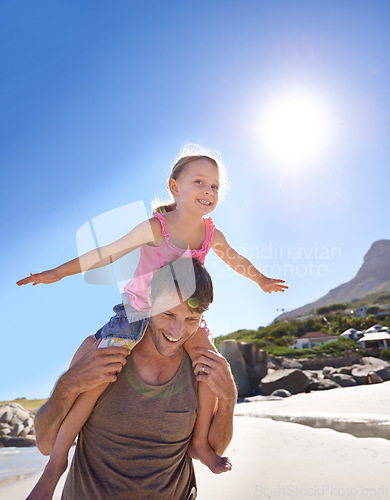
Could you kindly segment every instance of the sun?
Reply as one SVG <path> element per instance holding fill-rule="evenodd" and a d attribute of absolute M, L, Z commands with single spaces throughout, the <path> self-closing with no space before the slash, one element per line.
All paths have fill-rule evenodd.
<path fill-rule="evenodd" d="M 289 165 L 305 165 L 322 157 L 329 143 L 331 132 L 331 121 L 329 109 L 320 98 L 307 92 L 290 91 L 275 95 L 265 103 L 261 115 L 261 123 L 260 130 L 262 150 L 270 160 Z"/>

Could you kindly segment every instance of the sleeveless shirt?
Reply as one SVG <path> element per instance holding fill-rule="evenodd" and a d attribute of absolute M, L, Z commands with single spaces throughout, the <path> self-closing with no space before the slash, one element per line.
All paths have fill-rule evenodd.
<path fill-rule="evenodd" d="M 186 451 L 191 439 L 197 413 L 197 399 L 194 376 L 189 355 L 184 351 L 182 361 L 174 377 L 165 384 L 157 386 L 146 384 L 137 373 L 130 353 L 127 363 L 119 374 L 117 381 L 109 385 L 99 398 L 91 414 L 80 433 L 75 453 L 64 488 L 61 500 L 147 500 L 185 500 L 196 485 L 192 462 Z"/>
<path fill-rule="evenodd" d="M 195 258 L 204 264 L 206 256 L 210 249 L 213 233 L 215 227 L 211 218 L 204 218 L 206 229 L 206 238 L 203 243 L 201 249 L 184 249 L 176 247 L 172 242 L 166 227 L 165 219 L 162 214 L 154 214 L 154 217 L 158 219 L 161 223 L 164 242 L 159 246 L 143 245 L 140 249 L 140 259 L 132 280 L 124 286 L 124 293 L 129 295 L 132 306 L 139 311 L 146 311 L 150 309 L 148 301 L 148 293 L 149 285 L 155 271 L 164 265 L 181 257 L 190 257 Z"/>

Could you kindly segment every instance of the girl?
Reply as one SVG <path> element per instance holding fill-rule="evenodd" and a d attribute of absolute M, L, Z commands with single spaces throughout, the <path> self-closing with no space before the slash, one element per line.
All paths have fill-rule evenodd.
<path fill-rule="evenodd" d="M 123 345 L 131 349 L 140 341 L 147 325 L 145 320 L 139 319 L 141 311 L 148 311 L 148 288 L 153 272 L 161 266 L 182 256 L 190 256 L 203 262 L 211 247 L 220 258 L 236 271 L 253 280 L 266 292 L 283 291 L 288 288 L 283 280 L 266 277 L 247 259 L 236 252 L 228 243 L 222 232 L 214 226 L 211 218 L 203 218 L 216 208 L 221 188 L 225 182 L 223 165 L 217 156 L 208 151 L 185 147 L 173 168 L 167 184 L 175 202 L 156 208 L 152 218 L 141 223 L 126 235 L 115 242 L 87 253 L 54 269 L 35 274 L 17 282 L 18 285 L 56 282 L 64 277 L 109 264 L 141 246 L 140 260 L 133 279 L 125 286 L 123 303 L 113 309 L 117 314 L 100 330 L 95 334 L 95 339 L 102 339 L 99 348 L 111 345 Z M 68 451 L 91 412 L 97 399 L 108 385 L 104 384 L 94 389 L 81 394 L 62 424 L 48 463 L 42 476 L 28 499 L 52 498 L 57 482 L 66 468 Z M 227 457 L 219 457 L 208 444 L 207 435 L 217 402 L 215 396 L 206 384 L 198 384 L 199 411 L 188 453 L 193 458 L 199 459 L 215 473 L 221 473 L 232 469 Z M 193 360 L 195 356 L 194 347 L 200 347 L 215 350 L 212 339 L 204 322 L 194 336 L 183 345 Z M 201 370 L 207 373 L 206 364 Z M 196 303 L 189 306 L 197 307 Z"/>

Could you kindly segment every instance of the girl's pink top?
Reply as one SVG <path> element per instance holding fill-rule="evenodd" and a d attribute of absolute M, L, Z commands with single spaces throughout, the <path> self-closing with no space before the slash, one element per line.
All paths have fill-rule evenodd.
<path fill-rule="evenodd" d="M 175 246 L 172 242 L 166 227 L 165 219 L 162 214 L 153 214 L 161 223 L 164 242 L 159 246 L 143 245 L 140 249 L 140 259 L 132 280 L 124 286 L 124 293 L 129 295 L 132 306 L 139 311 L 147 311 L 150 307 L 148 301 L 148 293 L 149 285 L 155 271 L 164 265 L 181 257 L 190 257 L 195 258 L 204 264 L 206 256 L 210 249 L 214 229 L 214 225 L 211 218 L 205 218 L 206 230 L 206 238 L 203 243 L 201 249 L 182 249 Z"/>

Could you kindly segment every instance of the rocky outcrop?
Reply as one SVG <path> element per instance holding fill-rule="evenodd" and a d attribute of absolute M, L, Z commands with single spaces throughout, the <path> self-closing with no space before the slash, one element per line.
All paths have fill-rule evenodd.
<path fill-rule="evenodd" d="M 259 349 L 255 344 L 240 342 L 230 339 L 221 342 L 220 353 L 226 358 L 230 365 L 237 388 L 239 397 L 244 397 L 256 394 L 259 382 L 267 373 L 268 356 L 266 352 Z"/>
<path fill-rule="evenodd" d="M 310 382 L 310 379 L 303 370 L 295 369 L 282 369 L 267 374 L 267 376 L 262 379 L 259 386 L 259 393 L 265 395 L 269 395 L 279 389 L 284 389 L 288 391 L 292 394 L 295 394 L 305 392 Z"/>
<path fill-rule="evenodd" d="M 345 374 L 340 373 L 336 373 L 331 375 L 331 380 L 335 382 L 337 384 L 342 387 L 349 387 L 358 385 L 356 379 L 352 376 Z"/>
<path fill-rule="evenodd" d="M 0 447 L 5 447 L 35 446 L 36 444 L 35 440 L 34 421 L 33 415 L 29 411 L 25 410 L 22 406 L 16 403 L 10 403 L 5 405 L 0 405 Z"/>
<path fill-rule="evenodd" d="M 264 350 L 260 350 L 255 344 L 242 342 L 238 342 L 238 346 L 244 358 L 248 375 L 251 393 L 257 390 L 258 385 L 261 379 L 267 375 L 268 353 Z"/>
<path fill-rule="evenodd" d="M 307 388 L 307 392 L 313 391 L 328 390 L 338 388 L 341 386 L 332 380 L 324 378 L 320 378 L 315 380 L 311 380 L 311 381 Z"/>
<path fill-rule="evenodd" d="M 312 359 L 300 359 L 299 361 L 302 366 L 302 370 L 321 370 L 327 366 L 337 368 L 348 366 L 361 362 L 362 358 L 361 354 L 357 352 L 352 352 L 342 357 L 327 357 Z"/>
<path fill-rule="evenodd" d="M 303 359 L 297 360 L 271 356 L 253 344 L 240 342 L 230 339 L 222 342 L 220 350 L 221 354 L 226 357 L 231 367 L 240 398 L 260 394 L 264 397 L 268 397 L 276 390 L 286 390 L 293 394 L 312 391 L 354 386 L 362 384 L 372 384 L 390 380 L 390 363 L 373 357 L 364 357 L 359 353 L 352 352 L 342 357 L 327 357 L 315 359 Z"/>

